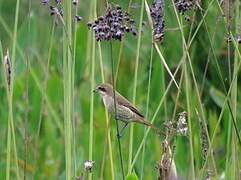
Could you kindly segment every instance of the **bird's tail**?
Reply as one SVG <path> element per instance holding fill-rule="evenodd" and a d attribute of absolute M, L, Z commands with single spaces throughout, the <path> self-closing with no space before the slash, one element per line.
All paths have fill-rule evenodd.
<path fill-rule="evenodd" d="M 138 117 L 136 121 L 138 122 L 146 125 L 157 131 L 157 133 L 161 133 L 161 131 L 158 127 L 154 126 L 154 125 L 143 118 L 139 117 L 139 119 Z"/>

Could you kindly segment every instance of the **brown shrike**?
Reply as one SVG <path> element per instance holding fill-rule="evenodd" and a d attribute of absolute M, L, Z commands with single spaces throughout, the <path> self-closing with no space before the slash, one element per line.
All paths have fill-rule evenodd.
<path fill-rule="evenodd" d="M 116 100 L 114 104 L 114 94 L 112 85 L 111 85 L 107 83 L 102 83 L 94 89 L 94 93 L 95 92 L 101 95 L 105 107 L 113 116 L 114 114 L 116 119 L 124 122 L 125 124 L 124 128 L 131 122 L 136 122 L 147 125 L 148 126 L 154 129 L 158 132 L 161 130 L 149 122 L 145 120 L 144 116 L 125 98 L 120 94 L 116 91 L 115 92 L 115 98 Z M 115 108 L 115 103 L 116 105 L 116 111 Z M 115 114 L 116 112 L 116 116 Z"/>

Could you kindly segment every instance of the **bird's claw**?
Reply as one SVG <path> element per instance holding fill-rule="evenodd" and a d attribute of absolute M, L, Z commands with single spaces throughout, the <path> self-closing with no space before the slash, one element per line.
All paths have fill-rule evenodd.
<path fill-rule="evenodd" d="M 118 133 L 117 136 L 117 138 L 121 138 L 122 136 L 122 135 Z"/>

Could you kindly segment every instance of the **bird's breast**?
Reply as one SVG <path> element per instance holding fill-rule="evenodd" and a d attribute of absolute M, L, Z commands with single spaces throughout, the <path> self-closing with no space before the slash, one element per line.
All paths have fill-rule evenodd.
<path fill-rule="evenodd" d="M 105 108 L 106 108 L 110 111 L 112 111 L 114 104 L 113 98 L 110 96 L 103 96 L 103 102 L 105 106 Z"/>
<path fill-rule="evenodd" d="M 134 115 L 134 113 L 128 108 L 122 105 L 120 105 L 116 100 L 116 118 L 119 120 L 126 121 L 124 122 L 131 121 L 133 119 Z M 115 108 L 114 102 L 114 98 L 113 98 L 110 96 L 104 96 L 103 98 L 103 102 L 105 106 L 110 113 L 114 114 L 115 110 L 114 108 Z"/>

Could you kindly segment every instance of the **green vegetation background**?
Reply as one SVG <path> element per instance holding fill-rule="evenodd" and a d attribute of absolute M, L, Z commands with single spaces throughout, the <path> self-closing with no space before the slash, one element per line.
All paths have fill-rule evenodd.
<path fill-rule="evenodd" d="M 20 0 L 19 17 L 17 36 L 16 56 L 13 97 L 13 112 L 20 179 L 65 179 L 64 112 L 63 59 L 63 37 L 61 24 L 53 26 L 53 18 L 49 14 L 49 9 L 38 1 Z M 225 173 L 227 179 L 238 179 L 238 173 L 240 166 L 240 147 L 233 126 L 231 115 L 227 105 L 223 106 L 226 95 L 217 71 L 216 59 L 218 63 L 222 77 L 228 90 L 233 77 L 240 69 L 234 71 L 234 62 L 240 62 L 240 47 L 234 43 L 226 44 L 227 31 L 225 27 L 225 17 L 221 16 L 217 1 L 206 1 L 202 2 L 203 11 L 198 11 L 194 19 L 187 23 L 182 16 L 178 16 L 182 19 L 185 38 L 188 39 L 192 22 L 193 22 L 192 36 L 200 23 L 200 27 L 189 50 L 191 62 L 196 79 L 207 126 L 209 131 L 209 136 L 212 137 L 215 127 L 217 129 L 212 148 L 215 160 L 217 172 L 216 179 Z M 76 166 L 72 176 L 79 176 L 84 170 L 83 162 L 89 159 L 89 133 L 91 82 L 91 31 L 85 26 L 91 13 L 90 9 L 92 1 L 79 1 L 78 5 L 78 14 L 85 19 L 77 24 L 76 61 L 75 68 L 73 114 L 74 129 L 73 138 L 73 162 Z M 184 137 L 178 136 L 172 143 L 175 147 L 174 156 L 178 175 L 184 179 L 191 179 L 191 153 L 190 138 L 192 140 L 196 178 L 200 175 L 205 160 L 202 155 L 202 150 L 199 119 L 200 118 L 195 109 L 199 109 L 198 97 L 188 62 L 186 57 L 187 73 L 184 77 L 184 81 L 188 80 L 188 88 L 185 87 L 185 83 L 181 84 L 180 99 L 176 102 L 178 90 L 173 84 L 168 92 L 154 123 L 158 127 L 164 128 L 163 122 L 173 120 L 177 120 L 177 113 L 187 110 L 187 96 L 190 101 L 190 108 L 188 120 L 192 125 L 192 133 Z M 105 112 L 99 96 L 94 95 L 93 158 L 95 165 L 93 169 L 93 179 L 111 179 L 110 158 L 106 138 L 106 129 Z M 117 88 L 127 99 L 132 100 L 134 84 L 135 60 L 137 51 L 137 39 L 128 34 L 124 41 L 117 83 Z M 150 64 L 152 39 L 151 29 L 148 23 L 147 24 L 141 38 L 141 42 L 137 85 L 136 106 L 145 115 L 147 95 L 148 76 Z M 155 179 L 159 176 L 155 164 L 160 161 L 162 148 L 161 149 L 162 136 L 157 136 L 153 130 L 147 137 L 144 156 L 145 160 L 143 172 L 141 168 L 142 160 L 140 153 L 133 169 L 139 178 L 143 175 L 143 179 Z M 148 121 L 152 117 L 171 79 L 154 49 L 151 81 L 150 102 L 149 106 Z M 6 170 L 8 119 L 8 104 L 4 74 L 4 67 L 1 60 L 0 89 L 0 179 L 6 179 Z M 0 39 L 4 55 L 9 48 L 11 56 L 12 51 L 15 11 L 16 2 L 12 0 L 8 1 L 0 0 Z M 165 31 L 164 43 L 159 46 L 170 69 L 173 73 L 185 53 L 182 41 L 181 30 Z M 121 179 L 121 173 L 115 123 L 112 118 L 110 126 L 114 169 L 116 179 Z M 233 91 L 238 98 L 229 98 L 239 132 L 241 128 L 241 106 L 240 101 L 241 85 L 239 75 Z M 106 82 L 111 83 L 110 46 L 108 42 L 101 43 L 105 76 Z M 178 23 L 171 2 L 166 1 L 165 10 L 166 28 L 178 28 Z M 125 174 L 127 172 L 127 167 L 129 151 L 129 127 L 121 139 Z M 134 126 L 133 158 L 142 140 L 144 133 L 144 127 L 138 124 Z M 98 47 L 96 44 L 95 69 L 94 85 L 101 84 L 101 78 Z M 16 179 L 16 167 L 12 148 L 10 159 L 10 179 Z M 116 66 L 118 60 L 121 43 L 117 41 L 113 41 L 113 58 Z M 130 10 L 138 26 L 140 15 L 140 8 Z M 241 18 L 234 15 L 231 24 L 232 31 L 235 36 L 235 28 Z M 104 9 L 104 1 L 100 0 L 97 4 L 97 15 L 101 15 Z M 129 1 L 120 1 L 114 0 L 110 2 L 118 3 L 127 11 Z M 209 58 L 206 79 L 203 78 L 205 66 Z M 181 70 L 175 78 L 180 83 Z M 217 125 L 218 119 L 222 110 L 221 123 Z M 141 1 L 133 0 L 132 3 L 141 5 Z M 146 11 L 144 11 L 144 20 L 148 21 Z M 210 4 L 210 7 L 205 18 L 203 16 Z M 52 48 L 50 53 L 49 49 L 52 38 Z M 193 12 L 188 12 L 192 18 Z M 173 112 L 176 104 L 177 111 Z M 50 58 L 48 69 L 48 57 Z M 209 166 L 203 169 L 209 170 Z M 183 65 L 180 69 L 185 69 Z M 147 2 L 151 5 L 151 1 Z"/>

